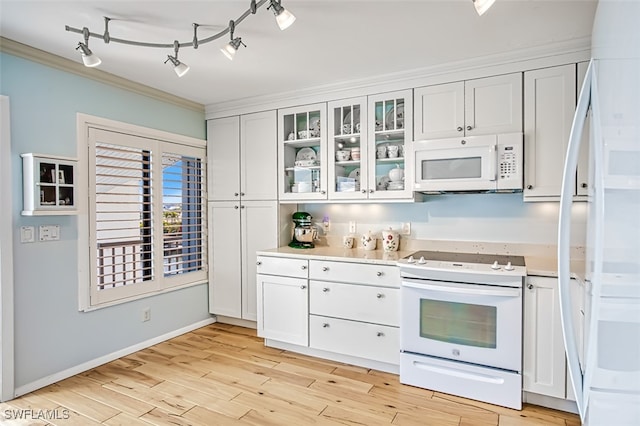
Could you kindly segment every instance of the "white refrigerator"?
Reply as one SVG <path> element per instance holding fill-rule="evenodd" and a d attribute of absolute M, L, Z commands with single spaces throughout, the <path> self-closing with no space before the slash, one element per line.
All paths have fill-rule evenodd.
<path fill-rule="evenodd" d="M 566 157 L 558 234 L 558 265 L 561 313 L 568 367 L 581 419 L 585 425 L 640 425 L 640 0 L 599 0 L 592 35 L 592 59 L 579 98 Z M 573 300 L 570 290 L 569 247 L 572 199 L 576 181 L 576 169 L 582 136 L 585 131 L 589 131 L 589 172 L 587 234 L 585 258 L 586 271 L 584 337 L 583 345 L 579 347 L 572 310 L 579 301 Z"/>

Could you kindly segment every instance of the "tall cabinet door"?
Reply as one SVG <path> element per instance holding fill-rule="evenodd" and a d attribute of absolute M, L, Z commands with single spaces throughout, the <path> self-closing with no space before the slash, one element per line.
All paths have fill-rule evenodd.
<path fill-rule="evenodd" d="M 242 319 L 257 321 L 257 301 L 256 278 L 257 274 L 256 263 L 256 251 L 274 248 L 278 246 L 278 213 L 277 201 L 243 201 L 240 209 L 242 244 L 242 282 L 241 286 L 242 296 Z"/>
<path fill-rule="evenodd" d="M 276 110 L 268 111 L 244 115 L 240 117 L 240 193 L 242 198 L 248 200 L 277 200 L 277 119 Z"/>
<path fill-rule="evenodd" d="M 208 200 L 213 201 L 222 201 L 239 200 L 240 193 L 240 121 L 238 115 L 226 118 L 207 120 L 207 140 L 208 146 L 207 150 L 208 162 Z"/>
<path fill-rule="evenodd" d="M 211 313 L 221 315 L 238 318 L 242 318 L 241 261 L 241 236 L 240 202 L 226 201 L 228 202 L 209 202 L 209 210 L 209 308 Z"/>
<path fill-rule="evenodd" d="M 509 74 L 465 81 L 465 135 L 469 136 L 518 132 L 522 132 L 522 73 L 517 73 Z"/>
<path fill-rule="evenodd" d="M 565 378 L 566 374 L 565 353 L 561 322 L 557 278 L 543 277 L 527 277 L 527 288 L 524 294 L 524 359 L 523 390 L 539 394 L 560 398 L 565 398 Z"/>
<path fill-rule="evenodd" d="M 589 158 L 590 125 L 590 115 L 588 115 L 584 126 L 578 161 L 576 185 L 576 195 L 581 196 L 588 196 L 589 171 L 590 169 Z M 577 64 L 577 88 L 576 95 L 579 96 L 579 92 L 583 84 L 588 66 L 589 62 L 582 62 Z"/>
<path fill-rule="evenodd" d="M 525 133 L 524 137 L 525 153 L 525 184 L 524 195 L 525 199 L 534 199 L 538 197 L 558 197 L 561 190 L 565 156 L 575 109 L 576 89 L 576 79 L 575 64 L 529 71 L 525 73 Z"/>

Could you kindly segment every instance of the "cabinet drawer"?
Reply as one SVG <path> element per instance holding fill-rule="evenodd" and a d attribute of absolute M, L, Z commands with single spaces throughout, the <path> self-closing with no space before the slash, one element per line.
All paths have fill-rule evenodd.
<path fill-rule="evenodd" d="M 309 276 L 311 279 L 343 282 L 386 286 L 399 288 L 400 282 L 399 268 L 395 266 L 341 262 L 310 260 L 309 263 Z"/>
<path fill-rule="evenodd" d="M 310 315 L 309 325 L 310 335 L 310 347 L 387 363 L 399 365 L 399 335 L 398 328 L 319 316 Z"/>
<path fill-rule="evenodd" d="M 310 283 L 310 313 L 314 314 L 348 319 L 392 326 L 399 326 L 399 289 L 352 284 L 345 284 L 330 282 L 312 281 Z"/>
<path fill-rule="evenodd" d="M 259 274 L 276 275 L 303 278 L 308 278 L 308 260 L 296 259 L 281 257 L 261 256 L 257 256 L 256 271 Z"/>

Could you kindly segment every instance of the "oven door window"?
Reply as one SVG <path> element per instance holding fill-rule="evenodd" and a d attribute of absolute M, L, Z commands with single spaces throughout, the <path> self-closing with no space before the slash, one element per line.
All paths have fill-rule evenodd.
<path fill-rule="evenodd" d="M 496 348 L 497 328 L 497 310 L 496 306 L 490 306 L 426 299 L 420 299 L 420 337 L 449 343 L 482 348 Z"/>

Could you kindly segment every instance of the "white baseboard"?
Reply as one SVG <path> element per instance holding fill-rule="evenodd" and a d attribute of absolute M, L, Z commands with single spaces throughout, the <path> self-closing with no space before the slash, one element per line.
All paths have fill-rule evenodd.
<path fill-rule="evenodd" d="M 230 317 L 220 315 L 216 315 L 217 321 L 219 323 L 229 324 L 232 325 L 244 327 L 246 328 L 257 329 L 257 322 L 255 321 L 248 320 Z"/>
<path fill-rule="evenodd" d="M 569 412 L 571 413 L 578 414 L 577 406 L 575 401 L 563 399 L 528 392 L 524 391 L 523 394 L 523 402 L 546 407 L 561 411 Z"/>
<path fill-rule="evenodd" d="M 35 381 L 16 388 L 14 392 L 14 397 L 18 397 L 70 377 L 130 354 L 194 330 L 217 322 L 214 317 L 181 328 L 117 351 L 86 362 L 59 372 L 42 378 Z"/>

